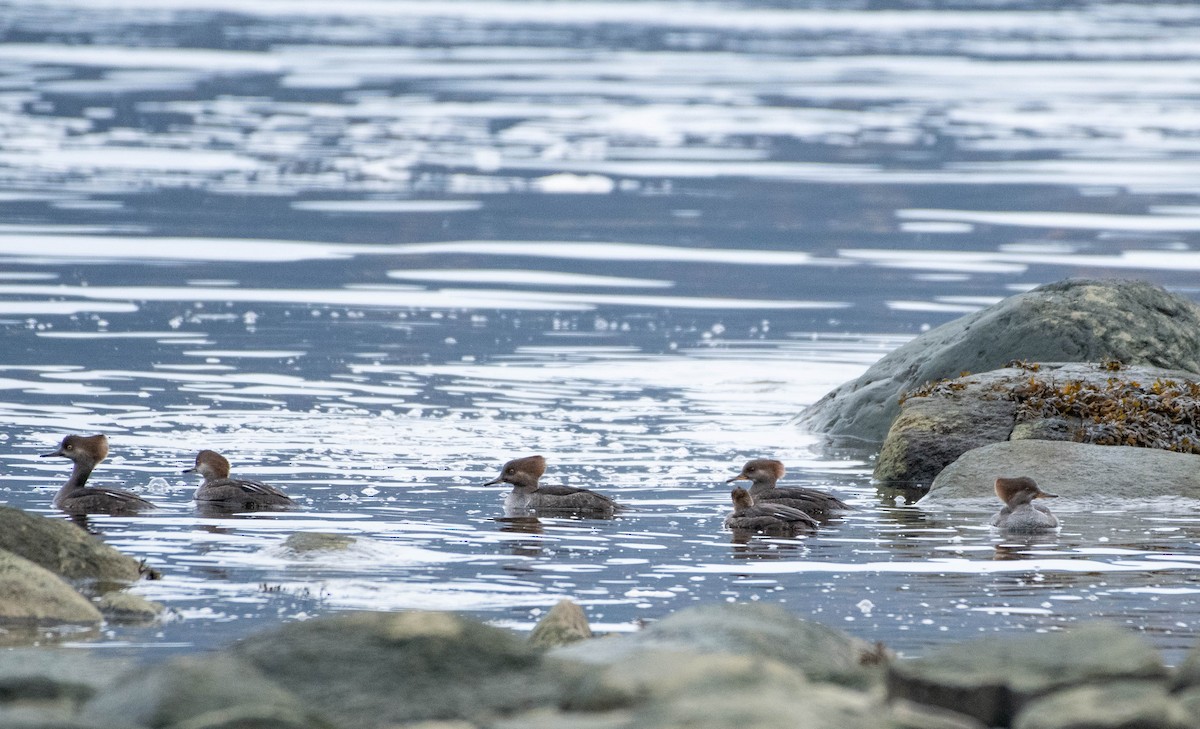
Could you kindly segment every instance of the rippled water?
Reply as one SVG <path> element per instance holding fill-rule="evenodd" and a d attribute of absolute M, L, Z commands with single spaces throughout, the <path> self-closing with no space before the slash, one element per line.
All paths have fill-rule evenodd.
<path fill-rule="evenodd" d="M 1176 661 L 1200 630 L 1200 513 L 1191 502 L 1059 504 L 1063 533 L 1031 543 L 1008 543 L 984 526 L 991 503 L 927 512 L 878 496 L 870 482 L 873 444 L 829 444 L 788 424 L 797 411 L 921 330 L 1064 275 L 1142 276 L 1194 297 L 1200 261 L 1200 7 L 1076 2 L 1048 11 L 1033 3 L 915 9 L 907 3 L 786 9 L 767 3 L 300 0 L 50 0 L 0 5 L 0 500 L 44 512 L 67 468 L 37 457 L 67 432 L 107 432 L 113 450 L 95 482 L 137 489 L 162 507 L 144 518 L 92 518 L 89 527 L 166 575 L 135 589 L 171 607 L 173 619 L 156 628 L 112 627 L 77 644 L 142 654 L 208 647 L 275 623 L 342 609 L 450 608 L 522 628 L 563 595 L 580 601 L 601 629 L 626 630 L 697 601 L 768 600 L 912 655 L 980 632 L 1045 630 L 1094 616 L 1141 628 Z M 810 538 L 734 541 L 722 527 L 730 478 L 749 456 L 784 459 L 791 483 L 835 490 L 857 507 Z M 548 480 L 597 487 L 636 508 L 616 520 L 502 520 L 502 489 L 481 487 L 507 458 L 537 452 L 550 458 Z M 226 452 L 239 474 L 269 481 L 302 498 L 301 511 L 217 519 L 196 515 L 182 470 L 201 446 Z M 347 554 L 295 557 L 280 547 L 284 536 L 302 530 L 343 532 L 359 539 Z"/>

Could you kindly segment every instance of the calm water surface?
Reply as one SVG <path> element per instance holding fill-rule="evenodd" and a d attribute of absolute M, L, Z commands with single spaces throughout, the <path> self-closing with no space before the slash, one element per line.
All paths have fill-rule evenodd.
<path fill-rule="evenodd" d="M 1193 503 L 1059 503 L 1061 535 L 1011 544 L 983 526 L 992 504 L 929 512 L 881 497 L 869 482 L 875 444 L 829 444 L 788 424 L 803 407 L 917 333 L 1017 292 L 1070 275 L 1143 277 L 1200 298 L 1200 7 L 1082 2 L 913 9 L 902 2 L 785 8 L 769 3 L 310 0 L 0 0 L 0 501 L 48 513 L 66 462 L 37 459 L 67 432 L 107 432 L 113 450 L 95 482 L 132 488 L 162 506 L 148 517 L 92 519 L 88 527 L 165 574 L 134 589 L 172 609 L 167 624 L 69 637 L 71 644 L 144 656 L 207 648 L 277 623 L 348 609 L 452 609 L 523 628 L 564 595 L 579 601 L 602 630 L 629 630 L 693 603 L 767 600 L 911 655 L 979 633 L 1044 631 L 1099 616 L 1141 629 L 1176 662 L 1200 630 L 1200 512 Z M 730 478 L 750 456 L 785 460 L 790 483 L 833 490 L 857 507 L 813 537 L 733 542 L 722 526 Z M 538 452 L 551 459 L 547 480 L 600 488 L 635 508 L 616 520 L 501 521 L 503 489 L 481 487 L 507 458 Z M 179 474 L 202 446 L 226 452 L 238 473 L 278 484 L 304 503 L 295 513 L 205 519 L 189 502 L 194 485 Z M 286 535 L 307 529 L 357 536 L 348 554 L 297 557 L 280 548 Z"/>

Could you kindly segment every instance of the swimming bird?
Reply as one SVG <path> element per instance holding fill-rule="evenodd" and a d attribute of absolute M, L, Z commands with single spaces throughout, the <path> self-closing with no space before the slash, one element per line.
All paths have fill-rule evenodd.
<path fill-rule="evenodd" d="M 733 488 L 731 494 L 734 509 L 724 522 L 726 527 L 735 530 L 743 530 L 776 534 L 792 535 L 797 532 L 815 530 L 820 523 L 803 511 L 778 503 L 757 503 L 751 493 L 741 488 Z"/>
<path fill-rule="evenodd" d="M 484 484 L 488 486 L 503 483 L 511 484 L 513 488 L 505 500 L 505 510 L 510 513 L 539 512 L 569 512 L 598 517 L 610 517 L 624 507 L 609 497 L 587 489 L 556 485 L 540 485 L 539 480 L 546 470 L 546 462 L 543 456 L 535 455 L 508 461 L 502 468 L 500 476 Z"/>
<path fill-rule="evenodd" d="M 749 492 L 755 503 L 775 503 L 788 506 L 812 515 L 824 516 L 832 511 L 850 509 L 849 505 L 832 495 L 818 490 L 801 487 L 792 487 L 778 488 L 775 483 L 785 475 L 785 467 L 780 461 L 769 459 L 755 459 L 747 462 L 740 473 L 725 482 L 730 483 L 740 480 L 748 480 L 752 482 Z"/>
<path fill-rule="evenodd" d="M 131 492 L 119 489 L 102 487 L 87 487 L 86 483 L 95 466 L 105 459 L 108 453 L 108 441 L 104 434 L 90 436 L 70 435 L 64 437 L 56 451 L 39 455 L 42 457 L 66 457 L 74 463 L 71 475 L 55 496 L 53 503 L 56 507 L 72 514 L 101 513 L 118 514 L 132 514 L 143 510 L 156 508 L 152 503 Z"/>
<path fill-rule="evenodd" d="M 206 506 L 216 506 L 237 510 L 274 509 L 287 508 L 295 505 L 294 501 L 277 488 L 257 481 L 229 478 L 230 462 L 216 451 L 205 449 L 197 454 L 194 467 L 186 469 L 182 473 L 197 473 L 205 478 L 193 496 L 195 500 Z"/>
<path fill-rule="evenodd" d="M 996 494 L 1005 504 L 993 518 L 991 524 L 996 527 L 1015 532 L 1032 532 L 1056 529 L 1060 523 L 1047 507 L 1034 501 L 1043 498 L 1056 498 L 1058 495 L 1044 492 L 1031 477 L 1018 477 L 1012 478 L 1002 477 L 996 479 L 994 486 Z"/>

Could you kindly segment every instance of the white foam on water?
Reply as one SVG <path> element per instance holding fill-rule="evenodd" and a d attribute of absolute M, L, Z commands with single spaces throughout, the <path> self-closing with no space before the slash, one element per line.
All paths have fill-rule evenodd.
<path fill-rule="evenodd" d="M 460 283 L 500 284 L 526 286 L 577 287 L 632 288 L 669 288 L 675 285 L 673 281 L 547 271 L 494 269 L 401 269 L 386 272 L 389 278 L 402 280 Z"/>

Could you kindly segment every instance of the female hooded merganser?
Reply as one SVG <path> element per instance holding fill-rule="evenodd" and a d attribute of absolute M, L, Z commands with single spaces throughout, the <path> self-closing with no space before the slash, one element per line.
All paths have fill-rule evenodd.
<path fill-rule="evenodd" d="M 994 487 L 997 495 L 1005 505 L 992 519 L 991 524 L 996 527 L 1015 532 L 1030 532 L 1056 529 L 1059 524 L 1058 519 L 1044 505 L 1034 502 L 1035 499 L 1048 498 L 1056 498 L 1058 495 L 1044 492 L 1032 478 L 1025 477 L 1007 478 L 996 478 Z"/>
<path fill-rule="evenodd" d="M 204 481 L 194 494 L 194 499 L 203 504 L 239 510 L 248 510 L 270 508 L 286 508 L 296 505 L 293 500 L 275 487 L 256 481 L 229 478 L 230 466 L 228 460 L 213 450 L 202 450 L 197 454 L 193 468 L 185 469 L 183 473 L 198 473 L 204 477 Z"/>
<path fill-rule="evenodd" d="M 512 460 L 503 465 L 500 476 L 488 482 L 484 486 L 506 483 L 513 485 L 513 489 L 505 499 L 505 508 L 508 513 L 541 512 L 568 512 L 607 517 L 624 508 L 609 497 L 586 489 L 555 485 L 539 485 L 539 480 L 546 470 L 546 461 L 542 456 L 536 455 Z"/>
<path fill-rule="evenodd" d="M 95 466 L 105 459 L 108 453 L 108 443 L 105 434 L 90 436 L 69 435 L 62 440 L 58 449 L 54 452 L 41 454 L 41 457 L 61 456 L 72 460 L 74 465 L 71 475 L 55 496 L 53 503 L 59 509 L 76 514 L 96 513 L 129 514 L 156 507 L 151 503 L 131 492 L 119 489 L 99 487 L 87 487 L 86 483 Z"/>
<path fill-rule="evenodd" d="M 726 484 L 739 480 L 748 480 L 752 482 L 749 492 L 755 503 L 769 503 L 785 505 L 812 515 L 824 515 L 832 511 L 850 509 L 847 504 L 833 495 L 818 490 L 800 487 L 776 488 L 776 482 L 785 475 L 785 467 L 780 461 L 769 459 L 754 459 L 746 463 L 739 475 L 727 480 Z"/>
<path fill-rule="evenodd" d="M 725 520 L 725 527 L 735 530 L 744 530 L 774 534 L 793 534 L 800 531 L 808 531 L 816 529 L 819 524 L 815 519 L 803 511 L 778 503 L 769 503 L 757 504 L 750 492 L 740 488 L 734 488 L 731 493 L 734 510 Z"/>

